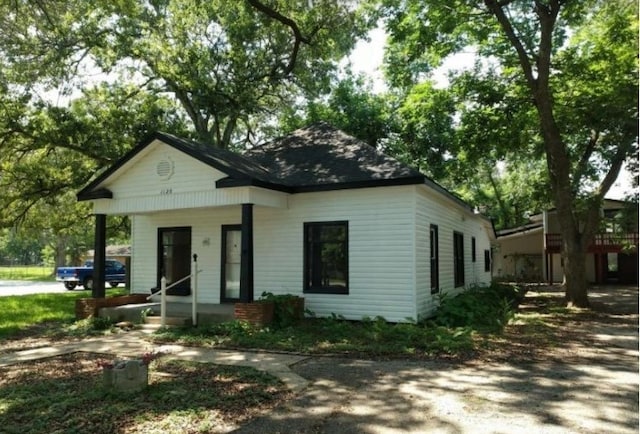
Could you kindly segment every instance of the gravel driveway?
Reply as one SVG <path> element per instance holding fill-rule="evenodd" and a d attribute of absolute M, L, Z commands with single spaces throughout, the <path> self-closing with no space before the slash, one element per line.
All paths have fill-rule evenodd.
<path fill-rule="evenodd" d="M 524 353 L 535 356 L 499 361 L 479 357 L 470 362 L 451 363 L 428 361 L 377 361 L 319 357 L 310 358 L 294 366 L 294 371 L 311 382 L 311 386 L 296 399 L 278 410 L 255 420 L 234 432 L 241 433 L 570 433 L 638 433 L 638 288 L 621 288 L 604 287 L 592 289 L 590 295 L 597 318 L 584 322 L 570 322 L 564 325 L 564 340 L 537 354 L 535 347 Z M 558 288 L 540 288 L 561 298 Z M 534 290 L 527 297 L 536 295 Z"/>

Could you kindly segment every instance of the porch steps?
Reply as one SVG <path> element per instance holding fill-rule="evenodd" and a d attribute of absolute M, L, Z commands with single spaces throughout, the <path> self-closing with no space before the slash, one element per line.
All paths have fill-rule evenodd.
<path fill-rule="evenodd" d="M 155 326 L 159 327 L 161 321 L 160 316 L 160 303 L 143 303 L 104 308 L 99 309 L 99 316 L 104 317 L 110 317 L 114 322 L 119 321 L 128 321 L 138 324 L 142 322 L 149 326 Z M 200 304 L 198 310 L 198 325 L 217 323 L 234 320 L 234 314 L 233 304 Z M 188 326 L 192 324 L 191 319 L 192 318 L 191 305 L 183 303 L 167 303 L 167 312 L 168 312 L 166 324 L 169 326 Z"/>

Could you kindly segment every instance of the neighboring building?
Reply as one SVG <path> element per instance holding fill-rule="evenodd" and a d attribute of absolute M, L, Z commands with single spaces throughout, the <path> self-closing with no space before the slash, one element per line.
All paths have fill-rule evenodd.
<path fill-rule="evenodd" d="M 563 262 L 561 257 L 562 239 L 555 209 L 531 216 L 529 224 L 519 227 L 497 231 L 497 247 L 494 253 L 494 275 L 499 278 L 539 282 L 546 281 L 551 283 L 563 281 Z M 587 280 L 593 283 L 638 283 L 638 223 L 637 208 L 633 217 L 621 220 L 627 203 L 623 201 L 605 199 L 602 208 L 602 232 L 596 234 L 589 246 L 586 262 Z"/>
<path fill-rule="evenodd" d="M 106 253 L 106 258 L 111 259 L 117 260 L 123 264 L 127 264 L 131 255 L 131 245 L 110 245 L 106 247 L 105 255 Z M 83 263 L 86 260 L 93 260 L 94 256 L 94 250 L 92 249 L 87 251 L 86 255 L 83 259 Z"/>
<path fill-rule="evenodd" d="M 379 315 L 394 322 L 425 318 L 433 313 L 439 292 L 458 292 L 469 286 L 491 283 L 491 244 L 494 238 L 491 222 L 430 179 L 343 132 L 321 123 L 247 151 L 244 155 L 205 146 L 159 132 L 136 147 L 79 193 L 79 200 L 92 200 L 98 232 L 104 229 L 105 215 L 124 214 L 131 216 L 132 234 L 131 292 L 146 293 L 158 286 L 163 274 L 172 283 L 191 273 L 193 255 L 198 257 L 198 302 L 216 304 L 257 299 L 263 291 L 304 296 L 306 308 L 323 317 L 334 313 L 355 320 Z M 176 288 L 172 301 L 191 302 L 191 278 Z"/>

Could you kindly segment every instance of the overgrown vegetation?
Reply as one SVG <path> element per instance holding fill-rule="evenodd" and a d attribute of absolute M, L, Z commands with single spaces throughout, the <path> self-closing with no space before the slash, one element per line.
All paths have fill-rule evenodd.
<path fill-rule="evenodd" d="M 278 379 L 251 368 L 182 361 L 162 360 L 152 362 L 148 387 L 144 392 L 133 394 L 112 391 L 103 387 L 101 370 L 97 362 L 101 355 L 77 353 L 75 354 L 0 368 L 0 425 L 5 433 L 94 432 L 98 433 L 121 432 L 222 432 L 284 401 L 291 395 Z"/>
<path fill-rule="evenodd" d="M 154 339 L 161 341 L 173 341 L 191 345 L 208 346 L 219 346 L 239 348 L 252 348 L 309 353 L 331 353 L 372 356 L 458 354 L 465 354 L 473 350 L 473 334 L 471 328 L 453 328 L 405 323 L 401 324 L 390 324 L 380 317 L 357 322 L 345 320 L 338 317 L 330 318 L 308 318 L 293 327 L 258 327 L 242 321 L 234 321 L 197 328 L 165 329 L 154 334 Z"/>
<path fill-rule="evenodd" d="M 445 294 L 440 297 L 440 305 L 433 320 L 435 324 L 448 327 L 469 327 L 477 331 L 495 333 L 501 331 L 514 316 L 516 308 L 524 296 L 524 289 L 511 285 L 495 283 L 487 287 L 473 287 L 464 293 L 451 297 Z"/>
<path fill-rule="evenodd" d="M 166 329 L 157 332 L 153 337 L 159 341 L 171 341 L 190 345 L 264 349 L 310 353 L 333 353 L 374 356 L 424 356 L 451 355 L 462 356 L 469 355 L 476 347 L 478 334 L 499 333 L 513 316 L 515 309 L 524 292 L 515 286 L 493 284 L 488 287 L 473 288 L 455 297 L 442 296 L 440 308 L 434 318 L 419 324 L 411 323 L 389 323 L 382 317 L 370 318 L 366 317 L 359 321 L 349 321 L 337 315 L 327 318 L 308 318 L 295 324 L 296 318 L 289 302 L 293 296 L 265 294 L 264 298 L 272 300 L 276 303 L 276 321 L 268 327 L 258 327 L 242 321 L 235 321 L 194 328 Z"/>

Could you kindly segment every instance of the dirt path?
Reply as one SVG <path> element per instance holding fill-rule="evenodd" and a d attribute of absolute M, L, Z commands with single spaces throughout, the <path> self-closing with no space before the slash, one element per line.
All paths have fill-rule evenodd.
<path fill-rule="evenodd" d="M 311 381 L 311 386 L 293 402 L 271 414 L 255 420 L 236 432 L 241 433 L 269 432 L 274 433 L 574 433 L 638 433 L 638 288 L 594 288 L 590 294 L 594 310 L 557 315 L 562 311 L 561 294 L 557 288 L 540 287 L 530 290 L 522 307 L 528 322 L 514 325 L 507 330 L 505 341 L 496 343 L 472 361 L 456 364 L 428 361 L 371 361 L 329 358 L 311 358 L 293 367 L 295 372 Z"/>

